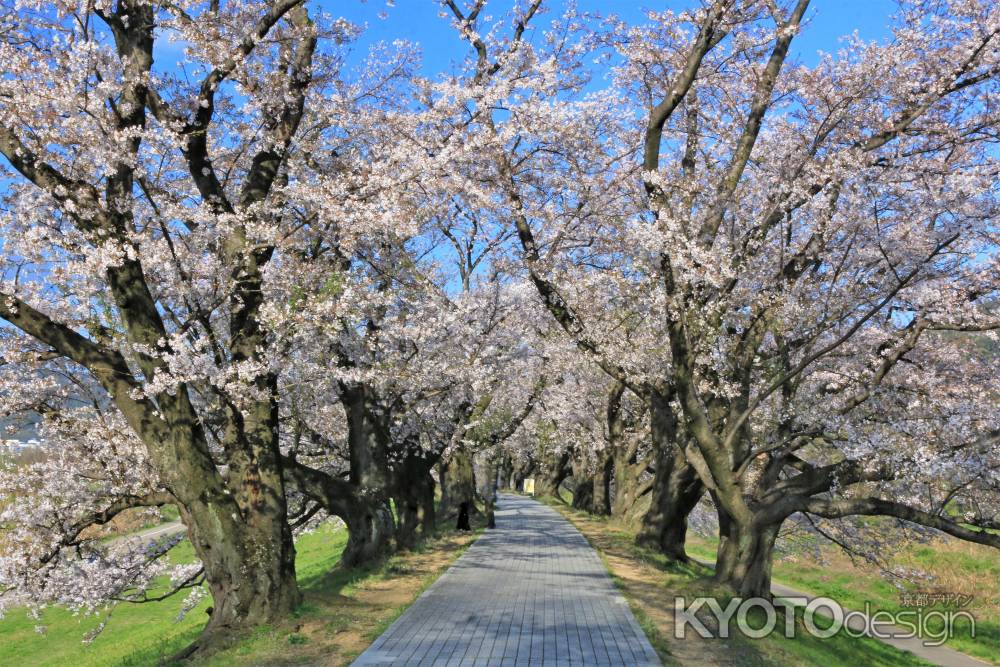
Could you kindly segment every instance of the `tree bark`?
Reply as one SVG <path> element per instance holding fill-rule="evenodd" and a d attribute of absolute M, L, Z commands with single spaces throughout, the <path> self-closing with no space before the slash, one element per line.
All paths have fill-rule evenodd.
<path fill-rule="evenodd" d="M 614 486 L 611 508 L 611 515 L 624 520 L 637 504 L 641 497 L 650 491 L 653 485 L 653 480 L 649 480 L 644 483 L 641 478 L 647 467 L 644 461 L 635 461 L 635 451 L 627 451 L 623 448 L 615 450 L 612 461 L 612 474 Z"/>
<path fill-rule="evenodd" d="M 593 513 L 594 509 L 594 479 L 588 475 L 573 475 L 575 485 L 573 489 L 573 494 L 571 506 L 589 513 Z"/>
<path fill-rule="evenodd" d="M 613 468 L 612 456 L 603 452 L 599 458 L 599 464 L 592 477 L 593 499 L 591 512 L 598 515 L 607 516 L 611 514 L 611 498 L 610 493 Z"/>
<path fill-rule="evenodd" d="M 327 512 L 342 519 L 345 523 L 349 534 L 348 541 L 340 561 L 346 566 L 352 566 L 376 560 L 384 556 L 394 530 L 393 519 L 388 507 L 376 497 L 361 492 L 354 483 L 320 470 L 302 464 L 293 458 L 284 458 L 283 462 L 288 484 L 322 505 Z"/>
<path fill-rule="evenodd" d="M 209 621 L 198 640 L 184 651 L 185 655 L 210 652 L 225 645 L 232 637 L 261 624 L 271 623 L 287 616 L 301 600 L 295 574 L 295 548 L 287 516 L 282 463 L 277 447 L 277 427 L 245 429 L 242 436 L 228 442 L 226 446 L 237 450 L 225 482 L 214 464 L 185 390 L 172 397 L 160 397 L 161 413 L 172 427 L 159 434 L 157 443 L 148 445 L 163 474 L 166 486 L 176 498 L 193 547 L 204 567 L 206 583 L 214 601 Z M 145 439 L 154 435 L 139 426 L 139 432 Z"/>
<path fill-rule="evenodd" d="M 686 460 L 677 440 L 680 436 L 676 417 L 665 395 L 653 391 L 649 399 L 651 436 L 657 456 L 651 503 L 636 539 L 638 544 L 657 549 L 670 558 L 684 562 L 688 561 L 685 547 L 687 528 L 687 518 L 703 494 L 704 487 L 696 471 Z"/>
<path fill-rule="evenodd" d="M 182 516 L 188 525 L 192 543 L 205 569 L 207 585 L 213 600 L 209 620 L 197 641 L 185 650 L 185 655 L 211 652 L 228 644 L 229 640 L 254 627 L 287 618 L 300 601 L 295 574 L 294 545 L 287 521 L 261 513 L 249 518 L 238 533 L 205 529 L 207 525 L 223 526 L 227 522 L 219 515 L 226 511 L 222 506 L 200 502 L 181 505 Z"/>
<path fill-rule="evenodd" d="M 355 566 L 374 562 L 386 556 L 391 550 L 392 541 L 396 529 L 391 510 L 387 504 L 380 499 L 366 498 L 356 498 L 344 518 L 349 534 L 348 541 L 340 561 L 346 566 Z"/>
<path fill-rule="evenodd" d="M 434 481 L 430 474 L 430 470 L 433 466 L 433 461 L 416 453 L 411 453 L 406 456 L 396 472 L 394 499 L 399 522 L 396 537 L 397 545 L 402 548 L 411 548 L 417 543 L 418 531 L 425 535 L 433 532 L 435 525 Z"/>
<path fill-rule="evenodd" d="M 497 468 L 497 488 L 502 489 L 509 489 L 513 488 L 513 472 L 514 468 L 509 455 L 505 453 L 501 453 Z"/>
<path fill-rule="evenodd" d="M 261 398 L 241 407 L 226 404 L 221 442 L 224 449 L 225 476 L 210 453 L 202 418 L 190 400 L 189 387 L 181 383 L 149 401 L 136 391 L 167 367 L 163 357 L 138 350 L 165 351 L 170 337 L 162 316 L 165 304 L 155 299 L 144 269 L 141 249 L 133 239 L 137 221 L 132 205 L 137 178 L 134 166 L 142 144 L 147 110 L 159 108 L 148 85 L 154 54 L 156 8 L 149 2 L 123 2 L 99 15 L 110 31 L 124 72 L 115 114 L 127 154 L 102 169 L 97 181 L 105 199 L 99 204 L 98 187 L 73 184 L 73 189 L 91 194 L 65 213 L 92 244 L 120 243 L 125 259 L 105 268 L 106 283 L 141 377 L 135 373 L 116 347 L 105 347 L 92 330 L 86 337 L 29 309 L 12 317 L 0 306 L 0 315 L 87 369 L 108 393 L 145 446 L 162 483 L 176 500 L 195 551 L 202 562 L 213 603 L 209 621 L 198 640 L 184 654 L 213 647 L 254 626 L 284 618 L 300 600 L 295 575 L 295 551 L 287 516 L 282 459 L 278 445 L 277 381 L 273 373 L 263 372 L 250 381 Z M 220 242 L 222 265 L 230 267 L 228 360 L 234 365 L 263 359 L 269 337 L 258 316 L 264 298 L 263 271 L 274 249 L 248 244 L 245 228 L 236 223 Z M 308 36 L 295 40 L 295 61 L 283 70 L 287 84 L 272 119 L 281 123 L 268 145 L 254 154 L 240 197 L 245 211 L 266 198 L 301 118 L 312 59 L 316 39 Z M 198 189 L 207 182 L 191 142 L 205 142 L 213 111 L 209 96 L 194 114 L 195 131 L 185 131 L 189 142 L 183 150 Z M 304 8 L 292 19 L 296 2 L 283 2 L 258 23 L 255 34 L 261 39 L 285 15 L 298 26 L 310 22 Z M 206 202 L 232 209 L 220 188 L 202 195 Z M 31 181 L 35 168 L 20 155 L 10 160 Z M 65 180 L 54 168 L 46 166 L 46 178 Z M 220 69 L 209 76 L 227 76 Z"/>
<path fill-rule="evenodd" d="M 384 416 L 389 412 L 378 408 L 377 398 L 369 388 L 362 385 L 342 386 L 342 397 L 346 409 L 348 428 L 348 442 L 350 453 L 350 480 L 355 489 L 356 498 L 345 520 L 350 534 L 348 544 L 342 557 L 344 564 L 354 565 L 384 557 L 391 550 L 396 528 L 389 501 L 393 485 L 392 475 L 388 463 L 389 431 Z"/>
<path fill-rule="evenodd" d="M 481 494 L 484 504 L 484 511 L 488 529 L 496 529 L 495 511 L 498 487 L 498 475 L 500 471 L 500 465 L 502 462 L 499 454 L 493 453 L 488 458 L 485 465 L 483 482 L 481 488 Z"/>
<path fill-rule="evenodd" d="M 540 457 L 541 464 L 535 470 L 535 495 L 559 498 L 559 487 L 571 472 L 570 463 L 570 452 L 564 451 L 560 453 L 554 453 Z"/>
<path fill-rule="evenodd" d="M 653 483 L 651 506 L 644 516 L 636 540 L 638 544 L 655 549 L 673 559 L 688 562 L 686 551 L 687 518 L 703 494 L 704 490 L 695 470 L 687 465 L 676 446 L 658 456 L 656 472 Z"/>
<path fill-rule="evenodd" d="M 606 503 L 608 512 L 614 516 L 624 519 L 644 493 L 648 492 L 650 484 L 643 490 L 641 478 L 647 467 L 644 462 L 638 460 L 639 438 L 634 435 L 628 438 L 628 428 L 622 402 L 626 389 L 622 382 L 613 382 L 609 392 L 607 402 L 607 429 L 608 453 L 605 463 L 604 477 L 607 499 Z"/>
<path fill-rule="evenodd" d="M 447 459 L 442 461 L 440 478 L 442 488 L 441 515 L 446 516 L 458 511 L 464 505 L 468 513 L 475 514 L 478 510 L 475 503 L 476 489 L 472 455 L 464 445 L 458 445 Z"/>
<path fill-rule="evenodd" d="M 482 480 L 480 486 L 480 495 L 484 503 L 494 502 L 497 496 L 499 467 L 498 463 L 499 455 L 491 454 L 487 456 L 482 472 Z"/>
<path fill-rule="evenodd" d="M 733 590 L 738 595 L 745 598 L 754 597 L 771 598 L 771 579 L 775 543 L 781 523 L 761 525 L 754 521 L 738 521 L 732 517 L 717 503 L 719 522 L 719 534 L 720 540 L 717 552 L 715 580 Z"/>
<path fill-rule="evenodd" d="M 606 452 L 600 452 L 594 458 L 594 462 L 586 459 L 574 459 L 572 466 L 574 484 L 572 506 L 596 515 L 610 515 L 610 490 L 612 467 L 612 460 L 610 454 Z"/>

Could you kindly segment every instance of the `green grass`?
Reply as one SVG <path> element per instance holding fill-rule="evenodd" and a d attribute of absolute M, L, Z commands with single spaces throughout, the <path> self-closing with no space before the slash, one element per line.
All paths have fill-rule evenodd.
<path fill-rule="evenodd" d="M 1000 560 L 990 548 L 976 545 L 962 545 L 952 541 L 911 546 L 895 556 L 895 560 L 947 578 L 939 583 L 938 587 L 947 590 L 963 587 L 975 591 L 975 596 L 986 600 L 972 600 L 976 606 L 968 609 L 976 620 L 976 637 L 971 637 L 965 620 L 958 622 L 954 635 L 945 642 L 946 646 L 995 664 L 1000 664 L 1000 610 L 996 607 L 1000 595 Z M 897 612 L 902 610 L 900 591 L 881 574 L 869 568 L 855 567 L 828 548 L 830 563 L 820 563 L 807 556 L 801 556 L 792 561 L 776 561 L 773 572 L 774 581 L 810 594 L 834 599 L 847 609 L 864 611 L 867 602 L 871 611 Z M 689 541 L 689 553 L 700 560 L 715 562 L 715 544 L 713 540 L 695 537 Z M 927 624 L 932 633 L 941 632 L 942 622 L 932 617 Z"/>
<path fill-rule="evenodd" d="M 346 528 L 327 525 L 316 531 L 302 535 L 296 541 L 296 571 L 304 601 L 281 626 L 261 626 L 229 648 L 196 663 L 213 667 L 242 667 L 248 664 L 314 664 L 320 657 L 325 665 L 332 659 L 348 660 L 381 634 L 410 604 L 364 606 L 351 597 L 362 588 L 379 585 L 408 573 L 415 557 L 428 552 L 440 562 L 434 567 L 424 567 L 407 580 L 405 591 L 413 600 L 472 542 L 450 541 L 456 532 L 443 527 L 430 537 L 422 538 L 414 548 L 366 566 L 347 569 L 337 566 L 348 539 Z M 106 612 L 95 616 L 75 615 L 60 607 L 45 608 L 40 619 L 29 619 L 24 609 L 12 609 L 0 623 L 0 666 L 142 667 L 159 664 L 195 641 L 207 619 L 205 612 L 212 602 L 207 597 L 182 620 L 176 620 L 186 592 L 157 603 L 117 605 L 109 617 Z M 182 541 L 167 556 L 175 563 L 192 562 L 195 558 L 190 542 Z M 339 644 L 338 631 L 354 631 L 356 645 L 346 648 Z M 107 618 L 107 626 L 90 644 L 84 643 L 83 638 Z M 177 512 L 169 507 L 164 520 L 172 520 Z M 45 626 L 45 634 L 36 633 L 36 626 Z"/>
<path fill-rule="evenodd" d="M 161 523 L 164 523 L 172 521 L 179 520 L 180 515 L 177 505 L 169 504 L 160 508 L 161 519 Z"/>
<path fill-rule="evenodd" d="M 44 611 L 40 620 L 31 619 L 20 609 L 11 610 L 0 623 L 0 665 L 9 665 L 97 667 L 150 665 L 182 649 L 196 638 L 207 619 L 205 611 L 211 603 L 206 598 L 182 620 L 177 621 L 184 593 L 161 602 L 142 604 L 121 604 L 114 609 L 103 632 L 90 644 L 83 643 L 83 637 L 101 623 L 107 615 L 90 616 L 74 615 L 62 608 L 50 607 Z M 297 541 L 297 569 L 302 586 L 307 587 L 318 581 L 335 566 L 346 543 L 346 530 L 323 529 L 301 536 Z M 184 540 L 168 554 L 174 563 L 193 561 L 193 551 L 190 544 Z M 36 626 L 46 626 L 44 636 L 35 631 Z"/>

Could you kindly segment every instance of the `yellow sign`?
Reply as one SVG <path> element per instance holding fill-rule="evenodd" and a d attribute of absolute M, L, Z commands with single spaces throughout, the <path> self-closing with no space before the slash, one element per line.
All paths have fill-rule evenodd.
<path fill-rule="evenodd" d="M 534 490 L 535 492 L 534 486 L 535 486 L 533 478 L 528 478 L 524 480 L 523 487 L 523 493 L 534 495 Z"/>

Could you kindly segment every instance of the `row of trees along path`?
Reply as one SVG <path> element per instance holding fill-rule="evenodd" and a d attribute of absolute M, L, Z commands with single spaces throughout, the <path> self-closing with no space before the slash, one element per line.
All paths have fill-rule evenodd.
<path fill-rule="evenodd" d="M 715 1 L 627 20 L 586 14 L 544 0 L 425 2 L 465 58 L 438 73 L 422 70 L 418 46 L 400 41 L 359 54 L 362 26 L 303 0 L 45 2 L 0 0 L 0 181 L 0 417 L 36 420 L 46 459 L 0 472 L 0 584 L 15 598 L 100 612 L 108 602 L 142 603 L 154 578 L 169 574 L 175 591 L 213 598 L 205 632 L 185 654 L 210 651 L 245 630 L 284 618 L 299 602 L 293 535 L 332 515 L 350 530 L 344 564 L 362 563 L 411 545 L 439 519 L 476 511 L 477 480 L 535 477 L 543 494 L 572 476 L 580 507 L 637 518 L 641 542 L 683 561 L 689 522 L 707 512 L 719 539 L 717 579 L 741 595 L 769 595 L 774 546 L 789 525 L 879 562 L 902 526 L 996 547 L 998 492 L 996 152 L 1000 17 L 992 0 L 903 1 L 882 42 L 848 37 L 834 54 L 798 57 L 795 45 L 821 15 L 797 2 Z M 198 559 L 195 564 L 169 565 L 164 551 L 99 542 L 91 529 L 123 513 L 176 505 Z"/>

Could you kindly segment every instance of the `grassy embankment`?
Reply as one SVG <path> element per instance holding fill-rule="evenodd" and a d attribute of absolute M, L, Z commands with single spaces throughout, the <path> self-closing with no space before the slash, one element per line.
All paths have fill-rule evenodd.
<path fill-rule="evenodd" d="M 396 554 L 387 560 L 367 568 L 343 569 L 337 564 L 347 538 L 346 529 L 326 527 L 297 539 L 297 573 L 305 600 L 293 616 L 279 626 L 263 627 L 231 648 L 198 664 L 219 667 L 258 664 L 312 664 L 337 665 L 348 664 L 472 543 L 476 534 L 445 532 L 426 540 L 413 551 Z M 185 647 L 196 637 L 205 620 L 206 598 L 180 622 L 176 621 L 182 598 L 177 597 L 161 602 L 135 605 L 123 604 L 115 608 L 104 631 L 90 644 L 81 643 L 85 634 L 100 623 L 104 616 L 75 616 L 61 608 L 47 608 L 39 620 L 28 619 L 23 610 L 13 610 L 0 623 L 0 665 L 99 667 L 135 667 L 155 664 Z M 192 547 L 185 540 L 169 553 L 173 562 L 187 562 L 193 559 Z M 35 631 L 36 626 L 45 626 L 44 636 Z"/>
<path fill-rule="evenodd" d="M 976 620 L 975 637 L 970 636 L 969 627 L 961 620 L 953 636 L 947 639 L 946 646 L 1000 666 L 1000 560 L 995 549 L 954 539 L 941 538 L 925 543 L 912 543 L 893 556 L 894 564 L 910 570 L 915 570 L 932 575 L 934 580 L 917 588 L 972 597 L 969 605 L 964 607 Z M 872 613 L 881 610 L 896 612 L 904 610 L 901 591 L 872 567 L 853 562 L 840 550 L 830 547 L 823 549 L 823 563 L 807 554 L 792 555 L 777 561 L 774 567 L 774 581 L 798 590 L 836 600 L 847 609 L 865 610 L 866 601 Z M 694 537 L 689 551 L 697 558 L 708 561 L 715 560 L 715 542 Z M 934 616 L 928 618 L 930 633 L 939 633 L 943 624 Z"/>

